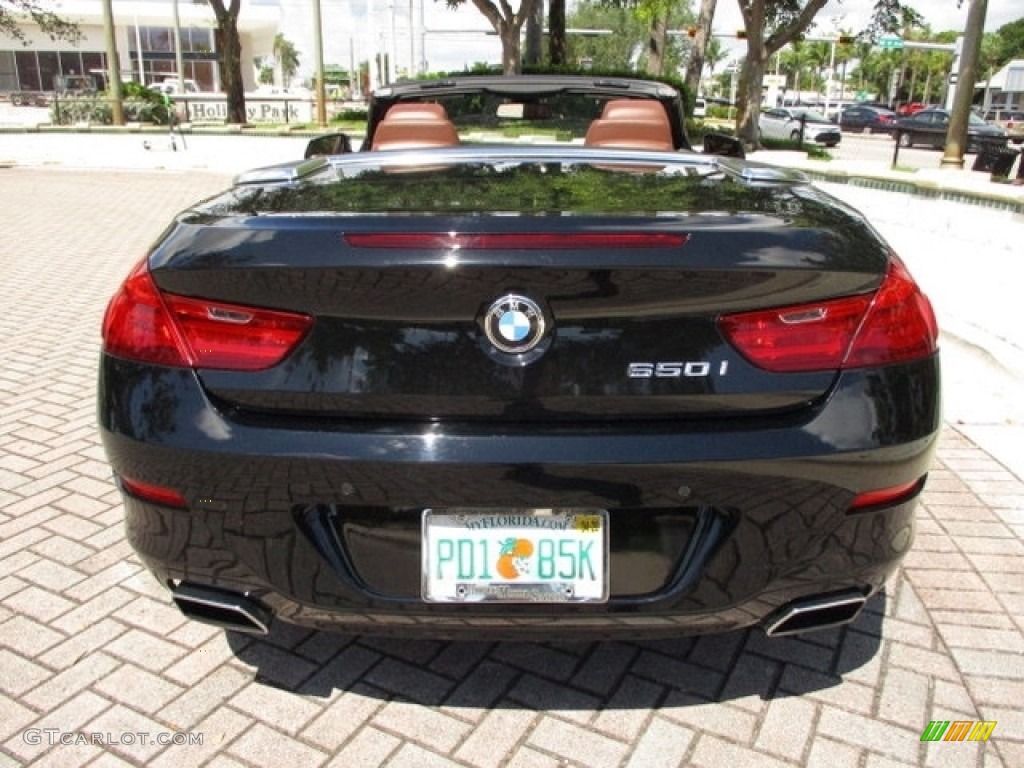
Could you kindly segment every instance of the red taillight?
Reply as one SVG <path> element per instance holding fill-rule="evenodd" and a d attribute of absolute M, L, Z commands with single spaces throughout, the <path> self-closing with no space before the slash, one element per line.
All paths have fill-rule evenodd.
<path fill-rule="evenodd" d="M 924 358 L 936 352 L 939 331 L 932 306 L 901 262 L 894 258 L 885 280 L 879 289 L 844 364 L 845 368 L 868 367 Z"/>
<path fill-rule="evenodd" d="M 773 372 L 804 372 L 875 366 L 923 358 L 935 352 L 938 332 L 936 321 L 930 304 L 899 260 L 894 258 L 882 284 L 874 295 L 861 295 L 818 303 L 729 315 L 719 319 L 722 331 L 734 346 L 757 367 Z"/>
<path fill-rule="evenodd" d="M 720 325 L 732 344 L 755 365 L 771 372 L 793 372 L 838 369 L 841 364 L 870 302 L 870 296 L 858 296 L 835 301 L 731 315 L 721 318 Z"/>
<path fill-rule="evenodd" d="M 849 507 L 849 511 L 853 512 L 885 505 L 890 505 L 904 501 L 916 493 L 924 482 L 921 478 L 904 484 L 870 491 L 859 494 L 854 498 Z"/>
<path fill-rule="evenodd" d="M 313 320 L 305 315 L 214 302 L 167 294 L 165 300 L 193 355 L 196 367 L 248 371 L 266 369 L 276 364 L 289 354 L 305 334 Z"/>
<path fill-rule="evenodd" d="M 102 327 L 103 347 L 108 354 L 118 357 L 169 366 L 187 367 L 192 363 L 187 347 L 173 323 L 160 294 L 152 280 L 144 259 L 132 271 L 108 305 Z"/>
<path fill-rule="evenodd" d="M 133 271 L 109 304 L 103 323 L 103 349 L 113 356 L 161 365 L 251 371 L 272 367 L 289 354 L 303 337 L 313 322 L 309 316 L 160 293 L 143 261 Z"/>
<path fill-rule="evenodd" d="M 121 476 L 119 481 L 126 492 L 142 500 L 166 506 L 180 508 L 186 508 L 187 504 L 183 494 L 173 489 Z"/>
<path fill-rule="evenodd" d="M 680 247 L 688 241 L 689 235 L 683 233 L 641 232 L 579 233 L 493 233 L 489 234 L 409 232 L 373 232 L 369 233 L 348 233 L 344 235 L 345 242 L 353 247 L 399 249 L 451 250 L 456 249 L 483 250 L 507 249 L 512 250 L 538 250 L 664 248 Z"/>

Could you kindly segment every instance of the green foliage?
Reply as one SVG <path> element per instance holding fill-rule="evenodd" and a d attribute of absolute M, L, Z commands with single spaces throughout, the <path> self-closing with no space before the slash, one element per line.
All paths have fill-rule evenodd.
<path fill-rule="evenodd" d="M 615 34 L 591 37 L 575 35 L 567 37 L 567 61 L 574 62 L 589 60 L 594 68 L 626 70 L 630 67 L 631 58 L 637 45 L 643 44 L 646 38 L 646 28 L 639 18 L 626 7 L 615 7 L 595 2 L 580 2 L 567 19 L 567 28 L 611 29 Z"/>
<path fill-rule="evenodd" d="M 615 34 L 606 37 L 569 39 L 569 60 L 583 58 L 592 54 L 580 55 L 577 51 L 589 49 L 599 51 L 603 48 L 618 50 L 625 48 L 625 54 L 617 54 L 619 61 L 611 61 L 607 64 L 595 62 L 598 66 L 628 67 L 638 46 L 645 52 L 649 49 L 652 31 L 658 23 L 664 22 L 667 30 L 692 23 L 695 19 L 690 3 L 677 0 L 583 0 L 567 23 L 569 27 L 611 28 Z M 663 72 L 674 72 L 683 67 L 689 41 L 682 37 L 668 36 L 665 40 Z M 648 61 L 645 53 L 636 64 L 642 70 Z"/>
<path fill-rule="evenodd" d="M 59 98 L 51 107 L 51 119 L 55 125 L 72 125 L 78 123 L 88 123 L 100 125 L 112 125 L 112 110 L 109 94 L 105 92 L 94 94 Z M 164 125 L 168 123 L 170 110 L 162 94 L 149 88 L 133 82 L 122 83 L 123 107 L 124 119 L 128 122 L 152 123 Z"/>
<path fill-rule="evenodd" d="M 1024 58 L 1024 17 L 999 28 L 996 33 L 998 39 L 997 46 L 997 63 L 1001 66 L 1014 59 Z"/>
<path fill-rule="evenodd" d="M 367 109 L 350 108 L 342 110 L 332 118 L 332 121 L 341 122 L 361 122 L 365 124 L 368 120 L 368 113 Z"/>
<path fill-rule="evenodd" d="M 73 43 L 80 42 L 82 35 L 77 24 L 65 20 L 54 13 L 50 8 L 54 3 L 45 3 L 38 0 L 0 0 L 0 35 L 14 39 L 27 45 L 28 41 L 20 25 L 26 15 L 45 34 L 53 41 L 62 40 Z"/>

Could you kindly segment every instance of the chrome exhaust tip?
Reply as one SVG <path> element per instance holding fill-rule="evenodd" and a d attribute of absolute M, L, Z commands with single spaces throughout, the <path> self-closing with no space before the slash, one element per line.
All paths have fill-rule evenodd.
<path fill-rule="evenodd" d="M 868 600 L 860 589 L 797 600 L 786 605 L 777 612 L 766 622 L 764 631 L 768 636 L 777 637 L 832 627 L 848 623 L 854 620 Z"/>
<path fill-rule="evenodd" d="M 234 631 L 255 634 L 268 634 L 272 617 L 271 613 L 256 601 L 241 594 L 182 582 L 172 592 L 172 598 L 184 615 L 191 619 Z"/>

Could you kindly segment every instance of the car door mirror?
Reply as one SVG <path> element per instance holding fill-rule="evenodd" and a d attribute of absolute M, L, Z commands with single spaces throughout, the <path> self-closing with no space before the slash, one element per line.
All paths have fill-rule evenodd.
<path fill-rule="evenodd" d="M 741 139 L 721 133 L 709 133 L 704 135 L 703 144 L 703 152 L 706 154 L 739 158 L 745 158 L 745 151 Z"/>
<path fill-rule="evenodd" d="M 339 132 L 316 137 L 310 140 L 307 144 L 304 156 L 304 160 L 313 157 L 335 155 L 339 154 L 352 153 L 351 141 L 347 135 Z"/>

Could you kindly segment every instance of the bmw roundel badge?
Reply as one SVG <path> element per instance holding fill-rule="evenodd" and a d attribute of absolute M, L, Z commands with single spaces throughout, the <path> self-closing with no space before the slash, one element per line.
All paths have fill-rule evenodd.
<path fill-rule="evenodd" d="M 493 302 L 488 309 L 484 321 L 484 328 L 487 338 L 496 349 L 509 354 L 522 354 L 535 348 L 544 336 L 546 324 L 543 312 L 538 304 L 529 298 L 516 294 L 509 294 Z"/>

